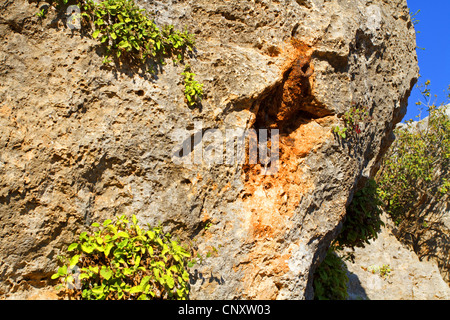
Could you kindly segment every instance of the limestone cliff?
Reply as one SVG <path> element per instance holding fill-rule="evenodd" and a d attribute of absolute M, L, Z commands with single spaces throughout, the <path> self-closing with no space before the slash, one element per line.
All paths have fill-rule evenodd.
<path fill-rule="evenodd" d="M 179 28 L 185 27 L 196 36 L 196 53 L 189 62 L 207 92 L 199 108 L 188 108 L 184 102 L 182 84 L 179 75 L 183 68 L 169 61 L 156 76 L 140 73 L 126 67 L 103 67 L 97 41 L 66 28 L 50 15 L 40 23 L 35 15 L 41 5 L 21 0 L 3 0 L 0 7 L 0 295 L 7 297 L 46 287 L 57 263 L 56 257 L 86 226 L 121 213 L 136 214 L 141 221 L 156 224 L 161 221 L 165 228 L 185 240 L 195 239 L 200 251 L 214 246 L 218 252 L 191 270 L 191 299 L 309 299 L 313 297 L 312 274 L 337 232 L 353 193 L 363 181 L 375 173 L 380 159 L 392 140 L 392 129 L 405 113 L 408 95 L 418 76 L 415 35 L 406 0 L 357 0 L 353 1 L 297 0 L 231 0 L 136 1 L 153 13 L 157 25 L 172 24 Z M 181 142 L 174 138 L 181 129 L 193 139 L 207 129 L 233 129 L 279 129 L 279 170 L 272 175 L 263 175 L 261 165 L 217 164 L 179 164 L 171 157 Z M 343 125 L 342 116 L 353 105 L 366 106 L 370 117 L 360 125 L 360 133 L 341 139 L 332 131 L 336 125 Z M 204 136 L 194 153 L 208 144 Z"/>

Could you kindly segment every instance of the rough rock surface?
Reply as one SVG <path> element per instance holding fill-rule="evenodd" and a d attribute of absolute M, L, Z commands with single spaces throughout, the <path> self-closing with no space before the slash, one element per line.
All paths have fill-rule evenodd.
<path fill-rule="evenodd" d="M 171 23 L 180 28 L 184 26 L 197 37 L 197 53 L 189 62 L 207 94 L 200 108 L 190 109 L 184 103 L 181 78 L 182 66 L 168 62 L 154 78 L 126 67 L 105 67 L 96 41 L 65 28 L 50 15 L 40 24 L 35 15 L 40 5 L 22 0 L 5 0 L 0 5 L 0 296 L 11 297 L 47 287 L 57 264 L 56 256 L 89 224 L 121 213 L 136 214 L 141 222 L 158 223 L 184 240 L 195 239 L 201 251 L 215 246 L 219 252 L 191 271 L 191 298 L 222 299 L 242 298 L 277 299 L 308 299 L 313 297 L 312 274 L 338 231 L 347 204 L 356 188 L 376 171 L 379 159 L 392 141 L 392 128 L 405 115 L 407 99 L 418 75 L 414 30 L 405 0 L 357 0 L 353 1 L 297 0 L 270 1 L 254 0 L 137 1 L 155 14 L 157 24 Z M 196 125 L 201 121 L 203 129 L 266 128 L 280 129 L 280 170 L 274 175 L 262 175 L 260 165 L 176 164 L 171 155 L 180 145 L 175 133 L 185 129 L 194 138 L 201 132 Z M 337 138 L 331 130 L 352 104 L 368 106 L 372 120 L 360 124 L 363 132 L 343 140 Z"/>
<path fill-rule="evenodd" d="M 386 224 L 382 229 L 377 238 L 363 248 L 356 248 L 354 262 L 348 261 L 346 263 L 349 279 L 349 299 L 394 300 L 448 300 L 450 297 L 450 289 L 447 283 L 443 279 L 436 264 L 430 261 L 420 261 L 417 255 L 399 242 L 392 233 L 393 224 L 385 215 L 383 218 Z M 385 275 L 379 272 L 383 265 L 388 266 L 390 272 Z"/>

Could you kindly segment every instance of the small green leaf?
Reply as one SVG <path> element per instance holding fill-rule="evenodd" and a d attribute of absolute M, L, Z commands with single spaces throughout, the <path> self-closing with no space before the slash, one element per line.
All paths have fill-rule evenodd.
<path fill-rule="evenodd" d="M 169 253 L 169 248 L 168 248 L 167 244 L 163 244 L 163 249 L 161 253 L 161 256 L 164 256 L 168 251 Z"/>
<path fill-rule="evenodd" d="M 88 266 L 89 270 L 93 272 L 94 273 L 98 274 L 99 270 L 98 266 L 89 266 L 89 268 Z"/>
<path fill-rule="evenodd" d="M 72 267 L 76 265 L 78 263 L 80 255 L 76 255 L 74 256 L 70 259 L 70 263 L 69 266 Z"/>
<path fill-rule="evenodd" d="M 80 279 L 78 280 L 89 279 L 89 275 L 86 273 L 81 273 L 78 278 Z"/>
<path fill-rule="evenodd" d="M 129 240 L 128 239 L 130 238 L 126 238 L 123 240 L 118 244 L 117 243 L 117 247 L 120 249 L 123 249 L 128 244 Z"/>
<path fill-rule="evenodd" d="M 94 248 L 90 246 L 88 246 L 84 244 L 81 245 L 81 250 L 86 253 L 89 254 L 93 252 L 94 250 Z"/>
<path fill-rule="evenodd" d="M 118 44 L 118 48 L 125 49 L 129 47 L 131 47 L 131 46 L 128 41 L 124 40 L 123 40 Z"/>
<path fill-rule="evenodd" d="M 118 236 L 124 238 L 129 238 L 129 234 L 123 231 L 121 231 L 117 233 Z"/>
<path fill-rule="evenodd" d="M 80 232 L 79 239 L 80 241 L 84 241 L 82 240 L 88 241 L 88 239 L 87 232 L 82 232 L 81 234 Z"/>
<path fill-rule="evenodd" d="M 77 243 L 73 243 L 68 247 L 67 251 L 70 252 L 78 248 L 79 244 Z"/>
<path fill-rule="evenodd" d="M 189 274 L 188 272 L 184 270 L 182 274 L 182 278 L 184 281 L 188 281 L 189 279 Z"/>
<path fill-rule="evenodd" d="M 192 267 L 196 264 L 196 260 L 194 259 L 192 260 L 187 263 L 187 267 L 191 268 Z"/>
<path fill-rule="evenodd" d="M 104 252 L 106 257 L 108 257 L 109 254 L 111 250 L 114 246 L 114 244 L 112 243 L 108 243 L 105 248 Z"/>
<path fill-rule="evenodd" d="M 101 30 L 98 29 L 94 31 L 92 35 L 92 36 L 95 40 L 99 35 L 101 31 Z"/>
<path fill-rule="evenodd" d="M 141 228 L 137 225 L 135 227 L 136 232 L 138 236 L 141 236 L 142 234 Z"/>
<path fill-rule="evenodd" d="M 134 265 L 137 266 L 139 266 L 140 260 L 141 262 L 141 257 L 140 256 L 136 256 Z"/>
<path fill-rule="evenodd" d="M 171 289 L 173 288 L 175 283 L 173 277 L 172 277 L 168 275 L 167 274 L 164 278 L 166 283 L 169 287 Z"/>
<path fill-rule="evenodd" d="M 176 273 L 178 272 L 177 266 L 176 265 L 172 265 L 168 270 L 168 271 Z"/>
<path fill-rule="evenodd" d="M 65 265 L 61 267 L 58 270 L 58 274 L 61 276 L 65 276 L 67 273 L 67 266 Z"/>
<path fill-rule="evenodd" d="M 96 240 L 99 245 L 103 244 L 104 241 L 102 237 L 98 236 L 97 235 Z"/>
<path fill-rule="evenodd" d="M 113 233 L 115 236 L 117 233 L 117 228 L 113 225 L 108 225 L 107 227 L 109 231 Z"/>
<path fill-rule="evenodd" d="M 141 294 L 138 298 L 138 300 L 148 300 L 148 296 L 145 294 Z"/>
<path fill-rule="evenodd" d="M 92 291 L 93 293 L 98 295 L 103 293 L 104 289 L 104 286 L 96 286 L 92 288 Z"/>
<path fill-rule="evenodd" d="M 149 282 L 151 277 L 149 276 L 144 276 L 141 281 L 140 285 L 142 288 L 146 288 L 145 287 Z"/>
<path fill-rule="evenodd" d="M 155 236 L 155 233 L 152 231 L 147 231 L 147 236 L 148 236 L 150 240 L 154 240 Z"/>
<path fill-rule="evenodd" d="M 127 276 L 127 275 L 131 275 L 133 273 L 131 269 L 127 268 L 123 268 L 122 270 L 123 274 Z"/>
<path fill-rule="evenodd" d="M 129 294 L 141 293 L 143 290 L 141 286 L 139 285 L 132 287 L 129 292 L 131 293 Z"/>
<path fill-rule="evenodd" d="M 100 271 L 100 274 L 103 278 L 107 280 L 111 279 L 111 278 L 113 275 L 113 271 L 110 269 L 104 266 L 103 265 Z"/>
<path fill-rule="evenodd" d="M 184 295 L 185 290 L 183 289 L 177 289 L 177 293 L 178 297 L 183 297 Z"/>
<path fill-rule="evenodd" d="M 105 56 L 103 59 L 103 64 L 106 64 L 111 62 L 111 61 L 108 56 Z"/>

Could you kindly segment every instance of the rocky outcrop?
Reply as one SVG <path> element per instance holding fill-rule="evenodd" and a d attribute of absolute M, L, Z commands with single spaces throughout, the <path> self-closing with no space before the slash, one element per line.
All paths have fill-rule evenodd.
<path fill-rule="evenodd" d="M 397 240 L 391 230 L 396 227 L 389 218 L 383 215 L 383 221 L 387 224 L 381 229 L 377 239 L 372 241 L 363 248 L 356 248 L 353 253 L 355 257 L 354 261 L 345 261 L 348 272 L 349 282 L 348 287 L 349 299 L 355 300 L 360 299 L 383 300 L 448 300 L 450 296 L 450 289 L 448 285 L 443 279 L 436 264 L 427 260 L 420 261 L 417 255 Z"/>
<path fill-rule="evenodd" d="M 35 15 L 41 4 L 7 0 L 1 4 L 0 15 L 0 295 L 8 297 L 48 286 L 50 276 L 56 268 L 58 254 L 89 224 L 120 214 L 136 214 L 140 221 L 153 224 L 162 223 L 166 229 L 186 241 L 195 241 L 199 251 L 214 247 L 218 252 L 191 270 L 191 298 L 222 299 L 308 299 L 313 297 L 312 274 L 336 235 L 354 190 L 377 170 L 378 162 L 392 141 L 392 128 L 405 115 L 407 99 L 418 74 L 414 31 L 405 0 L 307 1 L 225 1 L 211 0 L 181 1 L 137 1 L 155 15 L 156 23 L 185 27 L 196 36 L 197 50 L 189 62 L 207 94 L 198 108 L 189 109 L 184 102 L 181 74 L 183 67 L 168 61 L 154 77 L 125 66 L 103 67 L 98 43 L 79 32 L 66 29 L 51 11 L 41 24 Z M 208 152 L 211 141 L 206 129 L 218 129 L 224 136 L 227 129 L 268 129 L 280 132 L 278 170 L 266 176 L 260 163 L 179 163 L 172 156 L 184 142 L 195 141 L 195 148 L 184 157 L 198 156 Z M 340 118 L 353 105 L 368 107 L 370 119 L 360 125 L 362 132 L 342 140 L 332 132 L 334 125 L 343 124 Z"/>
<path fill-rule="evenodd" d="M 348 270 L 349 284 L 349 299 L 404 300 L 428 300 L 449 299 L 450 293 L 448 274 L 449 227 L 448 196 L 434 191 L 430 188 L 425 188 L 428 193 L 427 197 L 418 196 L 421 201 L 414 205 L 414 211 L 410 223 L 422 224 L 422 228 L 416 229 L 414 235 L 420 241 L 411 241 L 402 230 L 402 226 L 393 222 L 385 212 L 381 218 L 386 225 L 380 229 L 377 240 L 373 240 L 363 248 L 358 248 L 353 252 L 354 260 L 347 260 L 346 265 Z M 419 121 L 397 124 L 396 128 L 430 135 L 429 116 Z M 436 166 L 435 170 L 442 167 L 444 171 L 437 171 L 435 179 L 445 177 L 445 166 Z M 443 115 L 450 116 L 450 105 L 440 107 Z M 341 255 L 344 259 L 351 250 L 346 250 Z"/>

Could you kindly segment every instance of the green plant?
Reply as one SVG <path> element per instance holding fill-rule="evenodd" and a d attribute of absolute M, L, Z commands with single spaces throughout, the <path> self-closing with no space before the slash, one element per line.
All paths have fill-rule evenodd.
<path fill-rule="evenodd" d="M 342 139 L 346 139 L 347 136 L 346 135 L 347 128 L 346 127 L 342 128 L 338 127 L 340 126 L 335 126 L 337 127 L 334 127 L 333 131 L 339 135 Z"/>
<path fill-rule="evenodd" d="M 185 88 L 184 92 L 187 103 L 189 107 L 193 106 L 201 100 L 203 96 L 203 84 L 198 83 L 194 78 L 195 74 L 191 72 L 191 68 L 190 65 L 186 65 L 183 73 L 182 74 L 184 77 L 184 82 Z"/>
<path fill-rule="evenodd" d="M 377 183 L 374 179 L 369 179 L 364 187 L 360 190 L 356 192 L 351 202 L 346 210 L 346 215 L 341 232 L 335 240 L 339 247 L 347 247 L 351 248 L 360 247 L 364 247 L 371 239 L 376 239 L 379 231 L 384 224 L 381 219 L 382 210 L 381 209 L 382 202 L 379 196 L 379 191 Z"/>
<path fill-rule="evenodd" d="M 439 188 L 439 192 L 442 194 L 448 194 L 450 190 L 450 181 L 447 180 L 447 178 L 443 178 L 442 180 L 442 184 Z"/>
<path fill-rule="evenodd" d="M 120 63 L 125 61 L 148 69 L 152 73 L 156 71 L 155 62 L 165 65 L 165 58 L 172 58 L 175 63 L 183 62 L 186 56 L 194 50 L 195 42 L 194 36 L 186 30 L 182 31 L 178 30 L 172 25 L 158 27 L 145 9 L 138 7 L 133 0 L 106 0 L 102 1 L 86 0 L 72 0 L 79 7 L 81 12 L 80 17 L 83 28 L 91 31 L 92 38 L 97 39 L 104 48 L 103 63 L 108 64 L 114 60 Z M 191 72 L 190 66 L 186 65 L 183 75 L 185 87 L 184 91 L 186 100 L 190 108 L 200 101 L 203 96 L 203 85 L 194 80 L 195 74 Z M 69 4 L 69 0 L 56 0 L 56 7 L 60 8 Z"/>
<path fill-rule="evenodd" d="M 346 266 L 340 257 L 336 254 L 333 245 L 328 250 L 326 256 L 317 269 L 314 275 L 313 285 L 315 294 L 314 299 L 319 300 L 344 300 L 348 298 L 347 287 L 348 279 Z"/>
<path fill-rule="evenodd" d="M 407 126 L 395 129 L 396 139 L 384 158 L 380 170 L 376 176 L 381 190 L 380 194 L 386 211 L 392 218 L 397 225 L 397 235 L 400 240 L 412 246 L 417 253 L 426 241 L 427 228 L 436 229 L 441 222 L 441 218 L 437 212 L 430 216 L 425 208 L 440 203 L 446 203 L 450 194 L 449 184 L 450 176 L 450 121 L 444 106 L 438 108 L 431 100 L 432 96 L 429 87 L 431 82 L 427 81 L 422 89 L 423 101 L 419 101 L 417 105 L 426 107 L 429 114 L 427 118 L 418 122 L 409 121 Z"/>
<path fill-rule="evenodd" d="M 370 119 L 367 107 L 363 106 L 358 106 L 353 101 L 349 110 L 345 112 L 342 118 L 345 126 L 342 128 L 336 125 L 333 129 L 334 134 L 335 133 L 343 139 L 345 139 L 350 135 L 355 134 L 353 133 L 360 134 L 362 131 L 360 127 L 361 123 L 367 123 Z"/>
<path fill-rule="evenodd" d="M 114 222 L 108 219 L 101 225 L 93 222 L 92 227 L 95 231 L 91 233 L 83 232 L 79 235 L 79 241 L 71 244 L 67 247 L 68 257 L 61 257 L 64 263 L 52 277 L 52 279 L 61 279 L 62 284 L 74 286 L 77 281 L 81 284 L 79 289 L 66 289 L 66 293 L 70 298 L 96 300 L 161 299 L 187 299 L 189 292 L 188 281 L 189 275 L 186 269 L 188 263 L 187 258 L 192 255 L 168 234 L 164 234 L 161 227 L 153 228 L 149 226 L 147 230 L 142 229 L 133 214 L 131 225 L 128 219 L 123 215 Z M 72 273 L 76 268 L 80 272 L 77 274 Z"/>
<path fill-rule="evenodd" d="M 204 229 L 205 230 L 207 230 L 211 227 L 212 223 L 210 222 L 209 222 L 205 224 Z"/>
<path fill-rule="evenodd" d="M 416 17 L 420 12 L 421 10 L 420 9 L 418 10 L 414 13 L 411 11 L 409 11 L 410 18 L 412 23 L 414 26 L 418 24 L 421 21 L 416 18 Z"/>
<path fill-rule="evenodd" d="M 46 16 L 47 10 L 48 9 L 44 8 L 42 9 L 36 13 L 36 16 L 40 19 L 44 19 Z"/>
<path fill-rule="evenodd" d="M 376 239 L 380 229 L 384 224 L 381 219 L 381 201 L 379 198 L 379 192 L 377 184 L 374 179 L 369 179 L 364 187 L 360 190 L 356 192 L 351 202 L 346 210 L 346 217 L 341 231 L 337 238 L 332 242 L 325 258 L 316 271 L 314 277 L 315 299 L 322 300 L 328 299 L 335 300 L 342 300 L 347 298 L 347 287 L 348 279 L 345 265 L 340 257 L 335 253 L 342 250 L 346 247 L 352 249 L 356 247 L 362 247 L 372 239 Z M 344 259 L 349 259 L 353 260 L 354 257 L 352 252 L 345 254 Z"/>
<path fill-rule="evenodd" d="M 387 278 L 389 277 L 391 272 L 392 272 L 392 268 L 388 265 L 384 264 L 380 269 L 379 273 L 382 278 Z"/>
<path fill-rule="evenodd" d="M 368 268 L 364 268 L 362 267 L 363 270 L 370 272 L 373 274 L 378 274 L 381 278 L 385 279 L 389 277 L 391 272 L 392 272 L 392 268 L 387 264 L 385 264 L 381 266 L 382 267 L 375 265 L 369 266 Z"/>
<path fill-rule="evenodd" d="M 416 17 L 420 12 L 422 10 L 418 9 L 414 14 L 412 11 L 409 11 L 410 18 L 413 25 L 415 29 L 416 29 L 416 27 L 420 21 Z M 416 49 L 425 50 L 425 48 L 420 47 L 416 46 Z M 416 34 L 418 34 L 421 32 L 417 30 L 415 30 Z"/>
<path fill-rule="evenodd" d="M 366 123 L 364 122 L 366 122 L 370 119 L 367 107 L 363 106 L 359 106 L 354 103 L 352 103 L 352 105 L 348 111 L 344 114 L 343 119 L 345 123 L 347 128 L 351 131 L 353 131 L 357 134 L 361 134 L 360 122 Z"/>
<path fill-rule="evenodd" d="M 193 50 L 194 42 L 193 36 L 186 31 L 182 32 L 169 25 L 159 29 L 145 10 L 138 7 L 133 0 L 107 0 L 97 3 L 92 0 L 86 0 L 83 7 L 85 11 L 81 14 L 93 28 L 92 38 L 99 39 L 106 49 L 104 63 L 110 63 L 112 57 L 121 58 L 126 58 L 129 60 L 144 63 L 151 59 L 157 59 L 160 63 L 164 63 L 164 57 L 173 57 L 178 61 L 182 61 L 186 52 Z"/>

